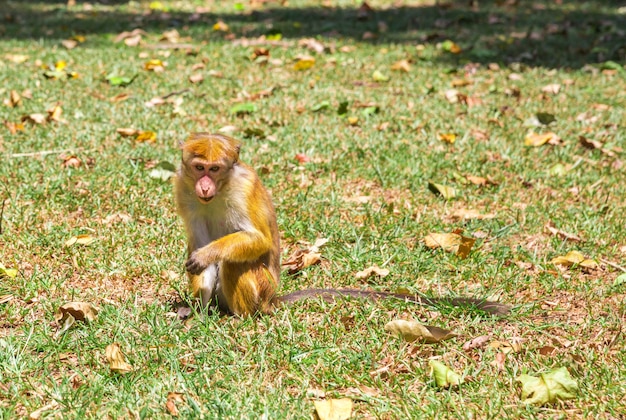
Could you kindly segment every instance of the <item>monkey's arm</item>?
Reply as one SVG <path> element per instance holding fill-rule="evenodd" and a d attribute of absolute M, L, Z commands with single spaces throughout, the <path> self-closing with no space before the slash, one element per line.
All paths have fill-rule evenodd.
<path fill-rule="evenodd" d="M 199 274 L 211 264 L 221 261 L 226 261 L 236 263 L 252 262 L 257 260 L 264 254 L 270 252 L 272 245 L 271 239 L 257 230 L 252 230 L 248 231 L 241 231 L 226 235 L 194 251 L 190 256 L 186 263 L 186 269 L 192 274 Z"/>

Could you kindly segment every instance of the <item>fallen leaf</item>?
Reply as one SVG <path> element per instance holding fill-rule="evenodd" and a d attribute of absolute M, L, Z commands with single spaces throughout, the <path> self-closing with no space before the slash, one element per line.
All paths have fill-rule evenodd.
<path fill-rule="evenodd" d="M 440 195 L 445 199 L 450 199 L 456 197 L 456 190 L 452 187 L 446 185 L 429 182 L 428 185 L 429 190 L 435 194 Z"/>
<path fill-rule="evenodd" d="M 506 356 L 507 358 L 506 353 L 502 352 L 499 352 L 495 354 L 495 356 L 494 360 L 490 362 L 490 365 L 495 367 L 496 368 L 500 371 L 505 371 Z"/>
<path fill-rule="evenodd" d="M 136 135 L 135 140 L 138 142 L 152 143 L 156 142 L 157 138 L 157 134 L 155 132 L 151 131 L 141 131 Z"/>
<path fill-rule="evenodd" d="M 461 242 L 456 253 L 456 255 L 463 259 L 467 257 L 471 251 L 476 239 L 468 237 L 462 236 L 461 237 Z"/>
<path fill-rule="evenodd" d="M 240 103 L 230 108 L 230 114 L 238 115 L 239 116 L 241 115 L 250 114 L 256 111 L 257 109 L 256 105 L 253 103 Z"/>
<path fill-rule="evenodd" d="M 364 280 L 369 278 L 375 276 L 383 278 L 387 276 L 390 272 L 388 269 L 381 269 L 376 264 L 372 266 L 364 269 L 364 270 L 357 272 L 355 276 L 356 278 Z"/>
<path fill-rule="evenodd" d="M 315 410 L 320 420 L 343 420 L 348 419 L 352 416 L 353 402 L 350 398 L 343 398 L 341 399 L 319 400 L 314 401 Z"/>
<path fill-rule="evenodd" d="M 391 67 L 392 70 L 407 72 L 410 72 L 411 68 L 410 62 L 405 59 L 397 61 Z"/>
<path fill-rule="evenodd" d="M 474 209 L 458 209 L 452 214 L 452 218 L 459 220 L 468 220 L 475 219 L 479 220 L 488 219 L 492 219 L 496 217 L 496 214 L 483 214 L 478 211 Z"/>
<path fill-rule="evenodd" d="M 447 40 L 442 43 L 441 44 L 441 48 L 445 51 L 449 52 L 453 54 L 458 54 L 462 52 L 462 48 L 457 44 L 451 40 Z"/>
<path fill-rule="evenodd" d="M 42 114 L 38 113 L 34 113 L 22 117 L 21 120 L 23 122 L 27 122 L 35 124 L 44 124 L 46 121 L 46 116 Z"/>
<path fill-rule="evenodd" d="M 294 70 L 298 71 L 307 70 L 311 68 L 315 65 L 315 58 L 314 58 L 310 56 L 303 56 L 305 57 L 300 57 L 293 66 Z"/>
<path fill-rule="evenodd" d="M 166 64 L 167 63 L 165 63 L 159 59 L 152 59 L 144 63 L 144 69 L 149 71 L 160 72 L 164 71 Z"/>
<path fill-rule="evenodd" d="M 469 351 L 474 349 L 478 349 L 483 347 L 488 343 L 492 336 L 488 335 L 483 335 L 474 338 L 464 343 L 462 347 L 464 351 Z"/>
<path fill-rule="evenodd" d="M 372 79 L 377 82 L 385 82 L 389 81 L 389 77 L 385 75 L 381 72 L 379 70 L 375 70 L 372 74 Z"/>
<path fill-rule="evenodd" d="M 61 41 L 62 46 L 69 50 L 73 49 L 78 45 L 78 41 L 77 41 L 73 39 L 67 39 Z"/>
<path fill-rule="evenodd" d="M 213 31 L 222 32 L 229 32 L 229 26 L 221 20 L 219 20 L 212 26 Z"/>
<path fill-rule="evenodd" d="M 291 254 L 282 264 L 283 267 L 287 268 L 289 274 L 295 274 L 303 269 L 321 262 L 321 255 L 320 248 L 328 242 L 328 238 L 319 238 L 313 245 L 308 247 L 305 249 L 298 249 Z"/>
<path fill-rule="evenodd" d="M 450 144 L 454 144 L 455 141 L 457 136 L 453 133 L 438 133 L 438 139 L 442 141 Z"/>
<path fill-rule="evenodd" d="M 175 175 L 176 171 L 176 167 L 169 162 L 165 161 L 161 161 L 150 171 L 149 175 L 151 178 L 158 179 L 162 181 L 166 181 Z"/>
<path fill-rule="evenodd" d="M 522 402 L 526 404 L 544 405 L 555 402 L 559 400 L 566 400 L 575 398 L 578 390 L 578 385 L 564 366 L 536 377 L 524 374 L 520 375 L 516 380 L 522 384 Z"/>
<path fill-rule="evenodd" d="M 398 320 L 394 320 L 387 323 L 384 327 L 385 331 L 389 332 L 393 334 L 402 336 L 402 338 L 408 342 L 412 342 L 417 340 L 429 344 L 435 343 L 455 337 L 457 335 L 448 330 L 432 326 L 423 325 L 415 321 Z"/>
<path fill-rule="evenodd" d="M 136 129 L 130 128 L 119 128 L 115 131 L 119 134 L 124 137 L 133 137 L 138 135 L 140 131 Z"/>
<path fill-rule="evenodd" d="M 580 242 L 582 239 L 578 236 L 574 234 L 566 232 L 562 230 L 556 228 L 550 223 L 549 223 L 545 225 L 545 229 L 547 230 L 554 235 L 564 240 L 566 240 L 576 242 Z"/>
<path fill-rule="evenodd" d="M 462 381 L 461 377 L 446 365 L 438 361 L 434 360 L 430 360 L 429 365 L 431 369 L 431 376 L 433 376 L 438 387 L 443 388 L 447 388 L 460 385 Z"/>
<path fill-rule="evenodd" d="M 166 405 L 166 409 L 170 415 L 174 416 L 178 416 L 179 412 L 176 406 L 177 403 L 185 403 L 185 398 L 182 393 L 174 392 L 169 392 L 167 396 Z"/>
<path fill-rule="evenodd" d="M 429 233 L 424 239 L 425 245 L 430 248 L 433 249 L 441 248 L 445 251 L 455 253 L 458 251 L 459 246 L 461 243 L 461 235 L 454 233 Z"/>
<path fill-rule="evenodd" d="M 561 88 L 561 85 L 559 84 L 551 84 L 544 86 L 541 90 L 543 91 L 542 92 L 554 94 L 558 94 Z"/>
<path fill-rule="evenodd" d="M 298 41 L 298 46 L 301 47 L 306 48 L 320 54 L 324 53 L 325 49 L 324 45 L 319 41 L 313 38 L 306 38 Z M 269 53 L 267 54 L 263 54 L 265 55 L 269 55 Z"/>
<path fill-rule="evenodd" d="M 95 321 L 99 310 L 91 304 L 86 302 L 69 302 L 59 307 L 54 316 L 56 323 L 62 323 L 67 316 L 72 316 L 76 321 L 91 322 Z"/>
<path fill-rule="evenodd" d="M 77 156 L 73 155 L 61 155 L 60 157 L 63 161 L 61 165 L 62 167 L 67 168 L 79 168 L 82 164 L 82 162 Z"/>
<path fill-rule="evenodd" d="M 527 135 L 524 141 L 525 146 L 536 147 L 541 146 L 549 142 L 557 142 L 561 139 L 554 133 L 550 132 L 542 134 L 539 134 L 532 132 Z"/>
<path fill-rule="evenodd" d="M 0 278 L 6 277 L 10 278 L 14 278 L 18 275 L 18 271 L 17 269 L 13 269 L 7 268 L 1 263 L 0 264 Z"/>
<path fill-rule="evenodd" d="M 11 134 L 12 135 L 16 134 L 19 131 L 24 131 L 25 127 L 23 123 L 16 123 L 8 121 L 4 121 L 4 124 Z"/>
<path fill-rule="evenodd" d="M 568 252 L 565 256 L 558 256 L 552 259 L 551 263 L 558 266 L 562 266 L 568 268 L 576 265 L 581 267 L 588 268 L 597 268 L 598 266 L 597 262 L 591 259 L 587 259 L 583 254 L 575 250 L 573 250 Z"/>
<path fill-rule="evenodd" d="M 302 153 L 297 153 L 295 156 L 296 160 L 300 163 L 306 163 L 311 161 L 310 157 Z"/>
<path fill-rule="evenodd" d="M 9 95 L 9 99 L 4 103 L 10 107 L 17 107 L 21 105 L 22 103 L 22 99 L 20 95 L 17 91 L 13 90 L 11 90 Z"/>
<path fill-rule="evenodd" d="M 105 355 L 107 360 L 109 364 L 110 369 L 114 372 L 121 374 L 125 374 L 132 371 L 132 366 L 127 362 L 125 357 L 121 350 L 119 343 L 114 343 L 107 346 L 105 350 Z"/>
<path fill-rule="evenodd" d="M 86 246 L 91 244 L 96 241 L 96 238 L 88 234 L 82 234 L 76 236 L 69 239 L 65 242 L 65 246 L 71 246 L 75 244 L 81 245 L 85 245 Z"/>
<path fill-rule="evenodd" d="M 200 73 L 196 73 L 189 76 L 189 81 L 192 83 L 197 84 L 195 83 L 200 83 L 204 80 L 204 76 Z"/>

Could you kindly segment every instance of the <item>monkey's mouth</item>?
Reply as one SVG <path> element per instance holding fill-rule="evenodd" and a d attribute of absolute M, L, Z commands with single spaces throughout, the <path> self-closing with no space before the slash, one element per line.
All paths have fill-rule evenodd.
<path fill-rule="evenodd" d="M 209 203 L 213 198 L 213 196 L 209 196 L 211 197 L 198 197 L 201 201 L 205 203 Z"/>

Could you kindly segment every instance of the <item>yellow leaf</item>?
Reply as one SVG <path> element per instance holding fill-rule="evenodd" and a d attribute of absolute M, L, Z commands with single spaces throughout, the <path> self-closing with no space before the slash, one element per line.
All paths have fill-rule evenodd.
<path fill-rule="evenodd" d="M 532 132 L 527 135 L 524 141 L 525 146 L 536 147 L 541 146 L 551 141 L 555 141 L 559 138 L 555 133 L 551 132 L 546 133 L 542 134 L 539 134 Z"/>
<path fill-rule="evenodd" d="M 229 28 L 227 24 L 220 20 L 213 25 L 213 31 L 228 32 L 229 30 Z"/>
<path fill-rule="evenodd" d="M 127 362 L 124 355 L 121 350 L 119 343 L 114 343 L 107 346 L 105 350 L 105 355 L 108 362 L 111 370 L 117 373 L 124 374 L 129 373 L 133 369 L 131 365 Z"/>
<path fill-rule="evenodd" d="M 450 199 L 456 197 L 456 190 L 451 187 L 446 185 L 429 182 L 428 187 L 430 191 L 441 196 L 446 199 Z"/>
<path fill-rule="evenodd" d="M 157 135 L 155 132 L 151 131 L 142 131 L 136 136 L 136 141 L 139 142 L 154 143 L 157 139 Z"/>
<path fill-rule="evenodd" d="M 449 339 L 456 336 L 455 334 L 448 330 L 432 326 L 423 325 L 415 321 L 408 321 L 399 319 L 391 321 L 384 326 L 385 331 L 402 336 L 406 341 L 411 342 L 418 340 L 430 344 L 437 343 L 443 340 Z"/>
<path fill-rule="evenodd" d="M 403 60 L 398 61 L 391 66 L 391 69 L 399 71 L 408 72 L 411 70 L 411 66 L 409 62 L 407 60 L 403 59 Z"/>
<path fill-rule="evenodd" d="M 438 139 L 442 141 L 450 144 L 454 144 L 455 141 L 457 136 L 453 133 L 438 133 Z"/>
<path fill-rule="evenodd" d="M 150 71 L 154 71 L 158 69 L 162 69 L 164 68 L 164 64 L 161 60 L 157 59 L 151 59 L 144 64 L 144 69 Z"/>
<path fill-rule="evenodd" d="M 139 130 L 138 130 L 131 128 L 119 128 L 115 131 L 119 134 L 124 137 L 128 137 L 135 136 L 139 134 Z"/>
<path fill-rule="evenodd" d="M 359 121 L 359 118 L 357 117 L 348 117 L 347 119 L 348 123 L 352 126 L 354 126 L 358 125 Z"/>
<path fill-rule="evenodd" d="M 66 61 L 62 60 L 55 62 L 55 69 L 58 70 L 63 70 L 67 65 Z"/>
<path fill-rule="evenodd" d="M 353 403 L 351 399 L 347 398 L 343 398 L 341 399 L 335 399 L 314 401 L 315 410 L 320 420 L 342 420 L 349 419 L 352 414 Z"/>
<path fill-rule="evenodd" d="M 1 262 L 0 264 L 0 278 L 5 277 L 14 278 L 17 276 L 18 270 L 16 269 L 12 269 L 6 268 Z"/>
<path fill-rule="evenodd" d="M 456 253 L 461 243 L 462 238 L 461 235 L 454 233 L 431 233 L 425 237 L 424 240 L 426 246 L 432 249 L 441 248 L 446 251 Z"/>
<path fill-rule="evenodd" d="M 373 72 L 372 77 L 374 81 L 379 82 L 385 82 L 389 80 L 389 77 L 385 75 L 381 72 L 378 70 L 377 70 Z"/>
<path fill-rule="evenodd" d="M 294 65 L 294 70 L 300 71 L 309 69 L 314 66 L 316 60 L 312 57 L 301 57 Z"/>
<path fill-rule="evenodd" d="M 90 235 L 86 234 L 82 234 L 68 239 L 65 243 L 66 246 L 71 246 L 75 244 L 84 245 L 88 245 L 96 241 L 96 238 L 95 238 Z"/>

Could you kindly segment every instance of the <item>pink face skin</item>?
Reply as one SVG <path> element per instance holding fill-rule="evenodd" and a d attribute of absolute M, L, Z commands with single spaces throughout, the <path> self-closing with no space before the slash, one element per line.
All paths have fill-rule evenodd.
<path fill-rule="evenodd" d="M 195 159 L 189 164 L 196 180 L 195 185 L 195 191 L 197 196 L 201 203 L 207 204 L 216 196 L 218 189 L 218 185 L 224 175 L 224 168 L 222 164 L 218 163 L 212 163 L 199 159 Z"/>

